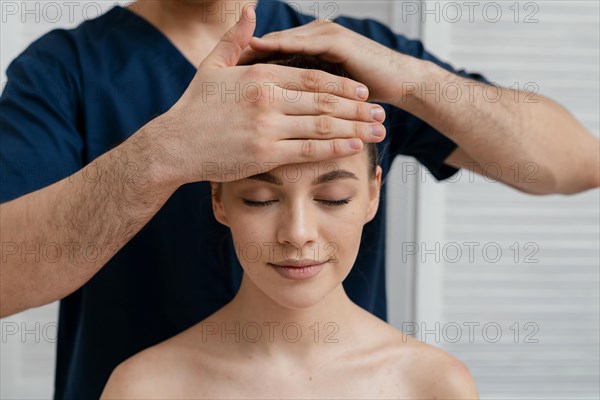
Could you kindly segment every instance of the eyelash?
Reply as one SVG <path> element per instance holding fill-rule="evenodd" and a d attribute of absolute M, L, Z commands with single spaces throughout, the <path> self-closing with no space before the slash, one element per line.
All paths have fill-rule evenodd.
<path fill-rule="evenodd" d="M 350 201 L 349 197 L 348 199 L 334 200 L 316 200 L 318 201 L 325 205 L 330 206 L 342 206 L 348 204 Z M 248 206 L 253 207 L 266 207 L 271 205 L 276 201 L 270 201 L 260 202 L 243 199 L 243 203 Z"/>

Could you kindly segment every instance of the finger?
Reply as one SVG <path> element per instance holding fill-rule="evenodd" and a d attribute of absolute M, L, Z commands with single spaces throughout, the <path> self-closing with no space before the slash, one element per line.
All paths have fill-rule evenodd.
<path fill-rule="evenodd" d="M 330 42 L 332 21 L 324 19 L 317 19 L 307 24 L 296 27 L 269 33 L 261 37 L 253 37 L 250 41 L 248 48 L 243 51 L 240 57 L 239 65 L 247 65 L 252 63 L 278 51 L 285 53 L 292 53 L 302 47 L 301 53 L 307 55 L 321 55 L 324 60 L 332 62 L 342 62 L 343 60 L 333 54 L 329 54 L 329 46 Z M 289 41 L 294 46 L 288 47 L 287 45 Z M 308 40 L 309 47 L 305 45 Z M 282 41 L 281 38 L 288 39 Z M 303 46 L 298 45 L 303 42 Z"/>
<path fill-rule="evenodd" d="M 265 53 L 272 53 L 277 52 L 310 55 L 319 55 L 322 51 L 324 46 L 321 44 L 315 43 L 311 46 L 307 46 L 306 36 L 295 33 L 289 33 L 277 32 L 277 35 L 270 36 L 266 36 L 262 38 L 252 37 L 248 44 L 254 51 Z"/>
<path fill-rule="evenodd" d="M 280 35 L 298 34 L 299 33 L 312 30 L 315 25 L 316 24 L 312 23 L 288 29 L 282 31 L 272 32 L 265 35 L 260 38 L 258 37 L 253 37 L 249 42 L 256 42 L 256 49 L 249 45 L 242 51 L 238 65 L 248 65 L 256 62 L 259 60 L 269 56 L 272 52 L 268 50 L 262 52 L 257 49 L 263 46 L 263 39 L 274 38 L 280 37 Z"/>
<path fill-rule="evenodd" d="M 316 19 L 309 23 L 279 31 L 274 31 L 266 34 L 260 37 L 255 37 L 258 39 L 276 39 L 282 36 L 289 35 L 295 35 L 299 34 L 310 35 L 324 34 L 327 33 L 327 29 L 335 25 L 329 25 L 333 21 L 325 19 Z"/>
<path fill-rule="evenodd" d="M 237 65 L 248 65 L 253 64 L 266 57 L 268 57 L 269 53 L 261 53 L 252 49 L 248 44 L 243 50 L 240 55 Z"/>
<path fill-rule="evenodd" d="M 282 89 L 282 97 L 284 101 L 278 103 L 277 107 L 279 111 L 287 115 L 325 115 L 341 119 L 356 121 L 371 122 L 383 122 L 385 119 L 385 110 L 379 105 L 348 99 L 330 94 L 326 93 L 294 92 L 287 92 Z"/>
<path fill-rule="evenodd" d="M 277 143 L 277 148 L 275 154 L 281 155 L 281 162 L 286 164 L 291 163 L 297 163 L 312 162 L 345 157 L 360 153 L 364 145 L 361 140 L 354 138 L 352 139 L 311 140 L 283 140 Z"/>
<path fill-rule="evenodd" d="M 279 139 L 318 139 L 351 138 L 355 137 L 365 142 L 379 142 L 384 139 L 386 132 L 384 125 L 377 123 L 361 122 L 342 119 L 323 115 L 319 116 L 289 116 L 281 119 L 281 126 L 276 128 L 280 136 Z"/>
<path fill-rule="evenodd" d="M 325 36 L 313 34 L 308 36 L 306 33 L 279 32 L 272 36 L 266 36 L 262 38 L 253 37 L 249 42 L 249 46 L 254 50 L 255 54 L 269 54 L 273 53 L 294 54 L 299 54 L 311 56 L 318 56 L 327 62 L 339 63 L 344 61 L 338 51 L 332 47 L 332 39 Z"/>
<path fill-rule="evenodd" d="M 273 76 L 277 77 L 275 84 L 284 89 L 284 95 L 287 91 L 291 91 L 289 94 L 296 91 L 303 92 L 322 92 L 329 93 L 333 95 L 350 99 L 355 99 L 366 100 L 369 94 L 368 89 L 365 85 L 351 79 L 331 74 L 318 70 L 298 68 L 275 65 L 264 66 L 269 68 Z"/>
<path fill-rule="evenodd" d="M 236 66 L 243 49 L 248 45 L 256 26 L 256 15 L 253 7 L 249 6 L 242 9 L 239 21 L 229 30 L 225 34 L 217 45 L 201 65 L 207 65 L 221 67 Z"/>

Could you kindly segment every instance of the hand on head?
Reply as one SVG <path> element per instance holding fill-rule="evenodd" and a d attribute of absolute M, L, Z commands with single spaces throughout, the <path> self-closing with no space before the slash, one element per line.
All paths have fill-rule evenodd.
<path fill-rule="evenodd" d="M 384 118 L 383 107 L 364 102 L 368 95 L 364 92 L 365 86 L 358 82 L 321 71 L 262 64 L 247 66 L 236 66 L 243 49 L 247 46 L 255 29 L 256 16 L 252 7 L 245 7 L 238 23 L 224 35 L 220 42 L 199 67 L 196 75 L 184 94 L 164 116 L 170 133 L 162 144 L 165 175 L 181 184 L 205 180 L 224 182 L 243 178 L 251 171 L 264 172 L 283 164 L 317 161 L 348 156 L 359 153 L 365 143 L 382 141 L 386 131 L 382 124 Z"/>

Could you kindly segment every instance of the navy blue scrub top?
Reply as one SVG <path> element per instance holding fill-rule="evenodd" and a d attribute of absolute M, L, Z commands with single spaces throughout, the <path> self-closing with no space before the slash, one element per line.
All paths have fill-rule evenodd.
<path fill-rule="evenodd" d="M 110 11 L 71 30 L 56 29 L 39 38 L 11 63 L 7 71 L 8 82 L 0 101 L 0 170 L 1 176 L 0 201 L 5 202 L 51 184 L 73 173 L 122 142 L 152 119 L 168 110 L 181 97 L 197 70 L 158 29 L 126 8 L 115 6 Z M 112 370 L 121 362 L 136 353 L 176 334 L 207 317 L 232 299 L 240 286 L 242 270 L 235 255 L 228 229 L 218 223 L 212 213 L 209 183 L 186 184 L 178 189 L 154 218 L 84 286 L 60 302 L 55 389 L 55 397 L 73 399 L 98 398 Z M 457 170 L 442 163 L 456 145 L 421 120 L 399 109 L 386 106 L 388 136 L 379 146 L 384 178 L 397 154 L 414 155 L 439 181 L 453 175 Z M 385 254 L 385 189 L 384 185 L 377 217 L 365 227 L 357 262 L 343 284 L 350 298 L 362 307 L 386 321 Z M 396 50 L 437 64 L 460 75 L 487 83 L 482 75 L 456 70 L 427 53 L 420 42 L 397 35 L 377 21 L 340 17 L 336 22 Z M 256 36 L 305 24 L 313 19 L 278 1 L 260 1 L 257 7 Z"/>

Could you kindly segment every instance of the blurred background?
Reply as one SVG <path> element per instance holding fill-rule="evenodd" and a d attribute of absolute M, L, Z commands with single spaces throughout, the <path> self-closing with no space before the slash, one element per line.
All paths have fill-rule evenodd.
<path fill-rule="evenodd" d="M 389 225 L 387 265 L 388 280 L 389 322 L 419 339 L 449 351 L 468 365 L 484 399 L 598 399 L 600 395 L 599 296 L 600 244 L 600 199 L 598 189 L 574 196 L 531 196 L 464 171 L 444 183 L 436 183 L 432 176 L 410 158 L 399 157 L 387 181 Z M 457 68 L 479 73 L 501 86 L 532 91 L 550 97 L 571 111 L 584 126 L 599 136 L 600 76 L 600 4 L 597 0 L 581 1 L 314 1 L 287 1 L 307 14 L 332 19 L 340 14 L 380 20 L 398 33 L 424 42 L 426 49 Z M 2 335 L 0 346 L 0 397 L 7 399 L 52 398 L 58 302 L 0 320 Z M 5 71 L 11 61 L 35 39 L 52 29 L 73 27 L 125 1 L 67 1 L 50 2 L 1 0 L 0 58 L 2 88 L 6 83 Z M 497 172 L 519 179 L 535 179 L 535 165 L 530 165 L 531 176 L 514 176 L 515 170 Z M 528 101 L 524 96 L 514 101 Z"/>

